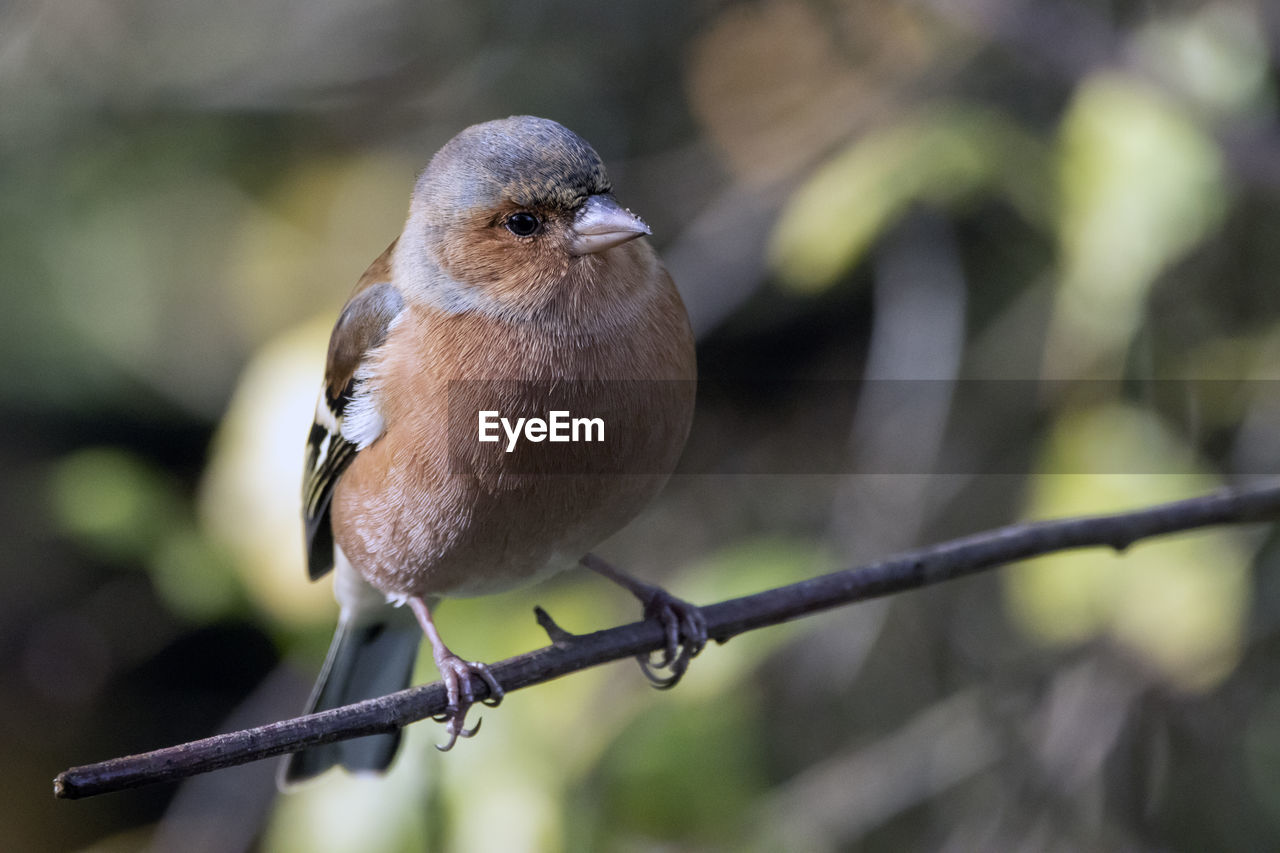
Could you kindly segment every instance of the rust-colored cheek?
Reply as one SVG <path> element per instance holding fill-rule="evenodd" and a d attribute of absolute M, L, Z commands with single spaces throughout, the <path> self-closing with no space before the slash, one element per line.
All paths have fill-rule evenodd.
<path fill-rule="evenodd" d="M 536 238 L 520 240 L 499 227 L 487 226 L 480 229 L 458 229 L 441 241 L 440 254 L 446 272 L 456 280 L 501 303 L 530 306 L 549 298 L 556 285 L 567 274 L 571 258 L 565 253 L 552 232 L 545 232 Z"/>

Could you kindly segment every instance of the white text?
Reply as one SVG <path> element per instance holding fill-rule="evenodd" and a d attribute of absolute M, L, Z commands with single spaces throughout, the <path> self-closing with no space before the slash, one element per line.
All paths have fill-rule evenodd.
<path fill-rule="evenodd" d="M 505 452 L 512 452 L 522 434 L 525 439 L 532 442 L 604 442 L 604 422 L 602 418 L 572 417 L 568 411 L 560 410 L 550 411 L 546 419 L 536 417 L 515 419 L 514 424 L 495 410 L 485 410 L 478 413 L 478 441 L 483 442 L 500 442 L 499 426 L 507 439 Z"/>

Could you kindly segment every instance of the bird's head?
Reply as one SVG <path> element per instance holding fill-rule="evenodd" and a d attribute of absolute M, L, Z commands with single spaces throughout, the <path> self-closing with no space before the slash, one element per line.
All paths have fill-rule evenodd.
<path fill-rule="evenodd" d="M 554 121 L 528 116 L 518 116 L 470 126 L 448 142 L 433 158 L 417 182 L 402 243 L 409 263 L 415 254 L 439 272 L 425 284 L 430 298 L 442 307 L 463 310 L 479 306 L 533 305 L 551 298 L 557 288 L 573 286 L 573 281 L 619 278 L 631 280 L 625 269 L 641 261 L 636 253 L 610 251 L 651 232 L 646 223 L 616 202 L 600 156 L 581 137 Z"/>

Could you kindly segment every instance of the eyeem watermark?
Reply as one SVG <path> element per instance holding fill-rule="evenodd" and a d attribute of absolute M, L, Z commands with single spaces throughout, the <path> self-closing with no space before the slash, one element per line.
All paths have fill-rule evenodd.
<path fill-rule="evenodd" d="M 536 443 L 544 441 L 557 442 L 604 442 L 604 424 L 603 418 L 572 417 L 568 410 L 552 410 L 545 419 L 538 417 L 516 418 L 514 424 L 495 410 L 483 410 L 478 412 L 478 441 L 495 443 L 500 441 L 499 426 L 507 439 L 505 452 L 511 453 L 522 436 L 525 440 Z"/>

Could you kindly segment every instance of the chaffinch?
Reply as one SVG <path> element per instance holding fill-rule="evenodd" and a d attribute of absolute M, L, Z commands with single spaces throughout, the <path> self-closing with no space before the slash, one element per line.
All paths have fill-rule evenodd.
<path fill-rule="evenodd" d="M 443 146 L 417 180 L 403 234 L 366 270 L 337 321 L 330 341 L 323 386 L 308 440 L 303 492 L 307 563 L 313 581 L 334 568 L 339 623 L 308 711 L 323 710 L 407 687 L 422 632 L 426 634 L 448 692 L 447 745 L 475 733 L 464 726 L 475 675 L 487 685 L 489 705 L 501 699 L 502 689 L 483 663 L 465 661 L 443 644 L 431 615 L 439 598 L 494 593 L 535 581 L 578 560 L 640 596 L 647 617 L 662 620 L 669 641 L 660 662 L 677 677 L 707 638 L 698 610 L 586 553 L 633 518 L 665 483 L 684 445 L 692 416 L 696 370 L 692 332 L 678 291 L 648 241 L 649 227 L 615 201 L 601 158 L 582 138 L 551 120 L 522 116 L 470 126 Z M 316 775 L 336 763 L 356 771 L 388 768 L 398 747 L 399 732 L 314 747 L 289 757 L 280 776 L 285 785 Z M 601 442 L 546 443 L 548 424 L 531 426 L 484 438 L 482 418 L 541 411 L 549 406 L 601 422 Z"/>

